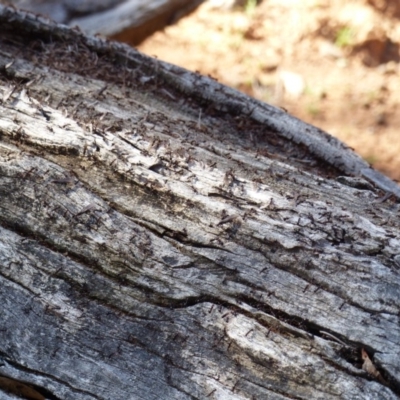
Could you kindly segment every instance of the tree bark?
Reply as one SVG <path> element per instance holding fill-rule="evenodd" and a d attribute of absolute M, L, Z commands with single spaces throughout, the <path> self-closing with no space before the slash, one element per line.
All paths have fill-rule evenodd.
<path fill-rule="evenodd" d="M 399 186 L 373 169 L 338 140 L 276 108 L 248 97 L 213 80 L 143 55 L 125 45 L 104 41 L 9 8 L 0 7 L 0 300 L 2 304 L 0 332 L 0 385 L 7 399 L 14 393 L 30 399 L 400 399 L 400 279 L 400 257 Z"/>

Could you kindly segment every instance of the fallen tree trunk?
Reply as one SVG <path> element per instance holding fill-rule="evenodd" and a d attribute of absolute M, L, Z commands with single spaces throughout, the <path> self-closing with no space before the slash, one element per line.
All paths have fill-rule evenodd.
<path fill-rule="evenodd" d="M 0 199 L 0 267 L 2 314 L 0 333 L 0 388 L 33 399 L 378 399 L 400 399 L 399 271 L 400 261 L 399 188 L 334 138 L 273 107 L 249 98 L 208 78 L 147 57 L 123 45 L 107 42 L 0 6 Z"/>
<path fill-rule="evenodd" d="M 77 26 L 86 33 L 91 35 L 98 34 L 136 45 L 155 32 L 161 30 L 194 10 L 204 1 L 202 0 L 102 0 L 79 1 L 75 0 L 16 0 L 12 2 L 5 0 L 0 0 L 4 4 L 12 3 L 13 7 L 19 7 L 50 18 L 59 23 L 67 24 L 73 27 Z"/>

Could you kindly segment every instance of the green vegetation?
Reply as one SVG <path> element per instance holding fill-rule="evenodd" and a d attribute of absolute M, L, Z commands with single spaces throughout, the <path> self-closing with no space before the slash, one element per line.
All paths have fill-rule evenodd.
<path fill-rule="evenodd" d="M 339 29 L 339 30 L 336 35 L 335 41 L 335 45 L 341 48 L 350 46 L 352 44 L 354 37 L 354 30 L 350 27 L 346 26 Z"/>
<path fill-rule="evenodd" d="M 311 116 L 316 117 L 321 113 L 321 109 L 320 108 L 317 104 L 314 103 L 312 104 L 307 105 L 307 111 Z"/>
<path fill-rule="evenodd" d="M 246 14 L 250 17 L 254 15 L 258 2 L 257 0 L 246 0 L 246 2 L 244 8 Z"/>

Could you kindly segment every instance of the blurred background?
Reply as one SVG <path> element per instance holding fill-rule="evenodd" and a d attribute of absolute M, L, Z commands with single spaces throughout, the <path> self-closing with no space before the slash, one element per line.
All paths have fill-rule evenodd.
<path fill-rule="evenodd" d="M 99 33 L 128 43 L 147 54 L 215 78 L 219 81 L 264 101 L 283 108 L 297 117 L 319 127 L 344 141 L 375 167 L 396 180 L 400 180 L 400 0 L 145 0 L 67 0 L 61 1 L 37 0 L 0 1 L 0 3 L 31 9 L 50 16 L 59 22 L 80 26 L 82 30 L 92 34 Z"/>

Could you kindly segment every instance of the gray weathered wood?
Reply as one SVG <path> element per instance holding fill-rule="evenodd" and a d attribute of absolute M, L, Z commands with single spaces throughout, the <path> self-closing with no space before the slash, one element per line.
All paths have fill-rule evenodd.
<path fill-rule="evenodd" d="M 127 0 L 117 6 L 105 11 L 75 18 L 70 21 L 71 26 L 77 25 L 85 32 L 89 34 L 94 34 L 99 33 L 106 36 L 122 37 L 125 41 L 132 43 L 137 44 L 153 33 L 176 21 L 191 12 L 201 4 L 203 0 Z"/>
<path fill-rule="evenodd" d="M 90 35 L 99 34 L 105 36 L 114 37 L 125 42 L 137 45 L 153 33 L 176 21 L 194 10 L 204 1 L 201 0 L 100 0 L 16 0 L 10 3 L 14 6 L 46 16 L 59 23 L 67 24 L 73 27 L 77 26 L 83 31 Z M 11 2 L 5 0 L 0 0 L 0 3 L 6 4 Z"/>
<path fill-rule="evenodd" d="M 0 376 L 28 385 L 46 399 L 400 399 L 400 258 L 399 206 L 394 195 L 382 203 L 383 195 L 372 183 L 399 193 L 395 183 L 385 179 L 339 141 L 277 109 L 247 97 L 209 79 L 147 57 L 124 45 L 107 42 L 0 6 L 0 300 L 2 304 L 0 334 Z"/>

